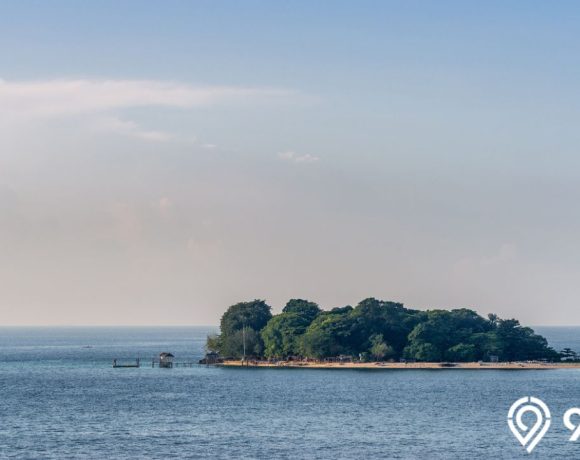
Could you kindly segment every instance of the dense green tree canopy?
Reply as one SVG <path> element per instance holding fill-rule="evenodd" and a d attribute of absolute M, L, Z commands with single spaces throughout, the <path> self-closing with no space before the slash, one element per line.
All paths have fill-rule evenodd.
<path fill-rule="evenodd" d="M 273 317 L 262 331 L 261 334 L 265 346 L 264 353 L 266 357 L 285 357 L 300 354 L 299 342 L 300 338 L 310 324 L 309 318 L 300 316 L 298 313 L 283 313 Z"/>
<path fill-rule="evenodd" d="M 394 348 L 396 354 L 400 354 L 406 345 L 408 335 L 420 319 L 417 311 L 404 308 L 403 304 L 398 303 L 381 301 L 373 298 L 368 298 L 359 303 L 350 315 L 351 323 L 351 337 L 350 342 L 355 351 L 367 350 L 371 346 L 370 339 L 373 335 L 380 334 L 389 345 Z"/>
<path fill-rule="evenodd" d="M 226 334 L 232 332 L 242 329 L 243 325 L 256 331 L 260 331 L 267 323 L 272 318 L 271 309 L 263 300 L 255 300 L 248 302 L 241 302 L 231 306 L 227 310 L 221 318 L 220 327 L 221 332 Z"/>
<path fill-rule="evenodd" d="M 264 342 L 264 353 L 266 357 L 285 357 L 301 354 L 301 346 L 302 336 L 308 327 L 317 316 L 322 312 L 316 303 L 300 299 L 291 299 L 286 305 L 281 314 L 273 317 L 264 328 L 261 333 L 262 338 Z"/>
<path fill-rule="evenodd" d="M 301 339 L 301 350 L 303 355 L 316 358 L 322 358 L 341 355 L 342 354 L 352 354 L 356 351 L 351 347 L 350 330 L 352 326 L 352 322 L 350 316 L 352 309 L 344 309 L 321 313 L 310 325 Z"/>
<path fill-rule="evenodd" d="M 561 356 L 548 346 L 546 339 L 534 333 L 532 329 L 521 326 L 517 320 L 511 319 L 504 320 L 493 314 L 484 319 L 471 309 L 437 310 L 422 311 L 405 308 L 402 304 L 369 298 L 363 300 L 354 308 L 348 306 L 322 312 L 316 303 L 300 299 L 291 299 L 280 314 L 272 317 L 269 306 L 262 300 L 239 303 L 230 307 L 222 317 L 220 335 L 208 337 L 207 349 L 220 352 L 222 356 L 241 357 L 245 343 L 246 356 L 263 356 L 271 358 L 281 358 L 297 355 L 315 358 L 325 358 L 343 355 L 379 360 L 403 358 L 420 361 L 442 361 L 465 362 L 491 359 L 495 355 L 502 361 L 515 361 L 545 359 L 558 361 Z"/>
<path fill-rule="evenodd" d="M 245 344 L 246 356 L 261 356 L 263 353 L 263 343 L 260 334 L 261 331 L 272 317 L 271 308 L 262 300 L 255 300 L 248 302 L 241 302 L 229 307 L 222 317 L 220 324 L 220 337 L 212 339 L 212 346 L 218 345 L 219 351 L 223 356 L 240 358 L 239 357 L 243 356 Z"/>
<path fill-rule="evenodd" d="M 316 318 L 321 311 L 319 307 L 316 303 L 305 300 L 299 299 L 290 299 L 287 303 L 283 310 L 283 313 L 295 313 L 301 317 L 309 320 L 309 323 Z"/>

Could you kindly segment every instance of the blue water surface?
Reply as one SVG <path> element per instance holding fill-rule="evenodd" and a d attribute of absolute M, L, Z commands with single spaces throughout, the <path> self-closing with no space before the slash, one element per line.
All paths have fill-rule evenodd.
<path fill-rule="evenodd" d="M 202 356 L 205 337 L 216 328 L 182 327 L 178 328 L 0 328 L 0 458 L 51 459 L 137 459 L 194 458 L 325 459 L 459 459 L 580 458 L 580 443 L 568 442 L 571 433 L 563 426 L 562 417 L 567 408 L 580 405 L 580 370 L 511 371 L 479 370 L 366 370 L 230 369 L 200 366 L 189 368 L 159 369 L 145 365 L 138 369 L 112 369 L 112 359 L 141 357 L 143 364 L 162 351 L 171 351 L 179 362 L 197 360 Z M 550 431 L 530 456 L 509 432 L 506 422 L 507 410 L 516 399 L 529 395 L 540 397 L 551 407 L 553 422 Z M 537 328 L 555 347 L 580 349 L 580 328 Z"/>

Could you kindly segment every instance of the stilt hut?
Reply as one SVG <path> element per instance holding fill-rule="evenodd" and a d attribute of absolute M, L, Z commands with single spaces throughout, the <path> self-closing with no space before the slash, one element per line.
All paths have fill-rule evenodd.
<path fill-rule="evenodd" d="M 159 367 L 162 368 L 171 368 L 173 367 L 173 363 L 174 355 L 170 353 L 166 352 L 162 352 L 159 356 Z"/>

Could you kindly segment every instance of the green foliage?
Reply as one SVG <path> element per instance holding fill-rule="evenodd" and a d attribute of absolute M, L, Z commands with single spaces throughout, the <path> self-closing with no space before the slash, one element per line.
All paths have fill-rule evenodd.
<path fill-rule="evenodd" d="M 263 356 L 264 346 L 260 334 L 253 329 L 248 327 L 237 330 L 232 333 L 225 336 L 222 335 L 220 354 L 227 357 L 242 358 L 244 351 L 244 342 L 246 357 L 256 357 Z"/>
<path fill-rule="evenodd" d="M 306 300 L 298 299 L 291 299 L 286 305 L 281 314 L 273 317 L 264 328 L 261 333 L 265 348 L 264 353 L 266 357 L 283 357 L 301 354 L 301 337 L 312 322 L 321 312 L 317 304 Z"/>
<path fill-rule="evenodd" d="M 448 361 L 461 362 L 489 360 L 491 356 L 498 356 L 501 361 L 515 361 L 544 359 L 558 361 L 562 358 L 573 359 L 571 353 L 565 350 L 561 355 L 549 347 L 546 340 L 529 328 L 521 326 L 517 320 L 510 319 L 504 320 L 493 314 L 484 319 L 471 309 L 438 310 L 422 311 L 405 308 L 402 304 L 369 298 L 363 300 L 353 309 L 351 305 L 322 312 L 316 303 L 300 299 L 291 299 L 280 314 L 272 317 L 269 306 L 262 300 L 239 303 L 230 307 L 221 319 L 221 335 L 208 337 L 206 350 L 217 351 L 224 357 L 242 357 L 245 336 L 246 356 L 263 356 L 280 358 L 292 355 L 300 355 L 315 358 L 335 357 L 341 354 L 379 360 L 405 358 L 420 361 Z"/>
<path fill-rule="evenodd" d="M 561 360 L 566 361 L 574 361 L 574 362 L 579 360 L 579 356 L 578 353 L 573 350 L 569 348 L 564 348 L 560 353 Z"/>
<path fill-rule="evenodd" d="M 305 332 L 311 321 L 308 317 L 303 317 L 296 313 L 283 313 L 273 317 L 268 323 L 261 333 L 265 348 L 265 357 L 282 357 L 300 354 L 299 345 L 299 340 L 302 334 Z"/>
<path fill-rule="evenodd" d="M 256 331 L 260 331 L 267 323 L 272 318 L 271 309 L 263 300 L 255 300 L 248 302 L 241 302 L 229 307 L 222 317 L 220 324 L 220 329 L 222 334 L 226 334 L 241 330 L 243 326 L 250 328 Z"/>
<path fill-rule="evenodd" d="M 458 362 L 472 362 L 477 360 L 478 355 L 476 346 L 472 344 L 467 344 L 461 343 L 451 347 L 448 349 L 445 357 L 447 361 Z"/>
<path fill-rule="evenodd" d="M 405 357 L 409 359 L 414 359 L 418 361 L 433 362 L 437 362 L 442 360 L 442 355 L 440 349 L 435 345 L 431 343 L 427 342 L 413 342 L 406 347 L 404 351 Z"/>
<path fill-rule="evenodd" d="M 559 355 L 556 351 L 549 347 L 546 339 L 534 333 L 532 329 L 528 327 L 522 327 L 518 321 L 513 318 L 508 320 L 499 320 L 495 330 L 495 337 L 500 349 L 500 358 L 505 361 L 515 361 L 545 359 L 553 360 L 557 360 Z"/>
<path fill-rule="evenodd" d="M 337 356 L 341 354 L 354 354 L 354 350 L 349 347 L 351 323 L 350 316 L 352 309 L 342 309 L 320 314 L 310 325 L 302 337 L 301 344 L 301 350 L 303 355 L 316 358 L 323 358 Z"/>
<path fill-rule="evenodd" d="M 321 312 L 321 310 L 317 304 L 306 300 L 298 299 L 290 299 L 287 303 L 283 310 L 283 313 L 294 313 L 302 318 L 307 319 L 309 323 L 313 321 Z"/>
<path fill-rule="evenodd" d="M 206 343 L 205 348 L 206 353 L 211 352 L 219 352 L 221 347 L 220 335 L 214 334 L 213 335 L 209 335 L 208 334 Z"/>
<path fill-rule="evenodd" d="M 488 344 L 489 338 L 485 336 L 493 327 L 491 322 L 479 316 L 474 310 L 464 309 L 449 310 L 432 310 L 427 312 L 420 323 L 416 325 L 408 337 L 408 344 L 405 350 L 405 357 L 421 361 L 438 361 L 442 360 L 461 361 L 481 359 L 482 351 L 476 347 L 472 340 L 476 339 L 482 344 Z"/>
<path fill-rule="evenodd" d="M 272 317 L 271 308 L 262 300 L 255 300 L 250 302 L 242 302 L 229 307 L 222 317 L 220 322 L 219 351 L 222 356 L 239 358 L 243 356 L 244 344 L 244 338 L 245 336 L 246 356 L 261 356 L 264 348 L 260 332 Z"/>
<path fill-rule="evenodd" d="M 394 356 L 395 352 L 393 348 L 383 341 L 383 334 L 375 334 L 370 338 L 371 346 L 369 350 L 370 354 L 377 360 L 380 361 Z"/>

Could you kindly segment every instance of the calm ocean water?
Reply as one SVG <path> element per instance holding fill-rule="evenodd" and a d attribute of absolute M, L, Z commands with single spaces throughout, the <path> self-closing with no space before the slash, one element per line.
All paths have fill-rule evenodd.
<path fill-rule="evenodd" d="M 562 416 L 567 408 L 580 405 L 580 370 L 532 371 L 404 370 L 352 370 L 224 369 L 199 366 L 181 369 L 112 369 L 112 357 L 151 357 L 162 351 L 174 352 L 177 360 L 197 360 L 202 356 L 205 337 L 211 328 L 0 328 L 0 458 L 52 459 L 241 458 L 280 459 L 284 458 L 349 459 L 355 458 L 454 459 L 580 458 L 580 443 L 569 443 L 570 432 L 563 427 Z M 507 430 L 506 413 L 513 401 L 528 394 L 542 398 L 551 408 L 554 421 L 551 429 L 532 455 L 528 455 Z M 537 328 L 558 349 L 568 346 L 580 352 L 580 328 Z"/>

